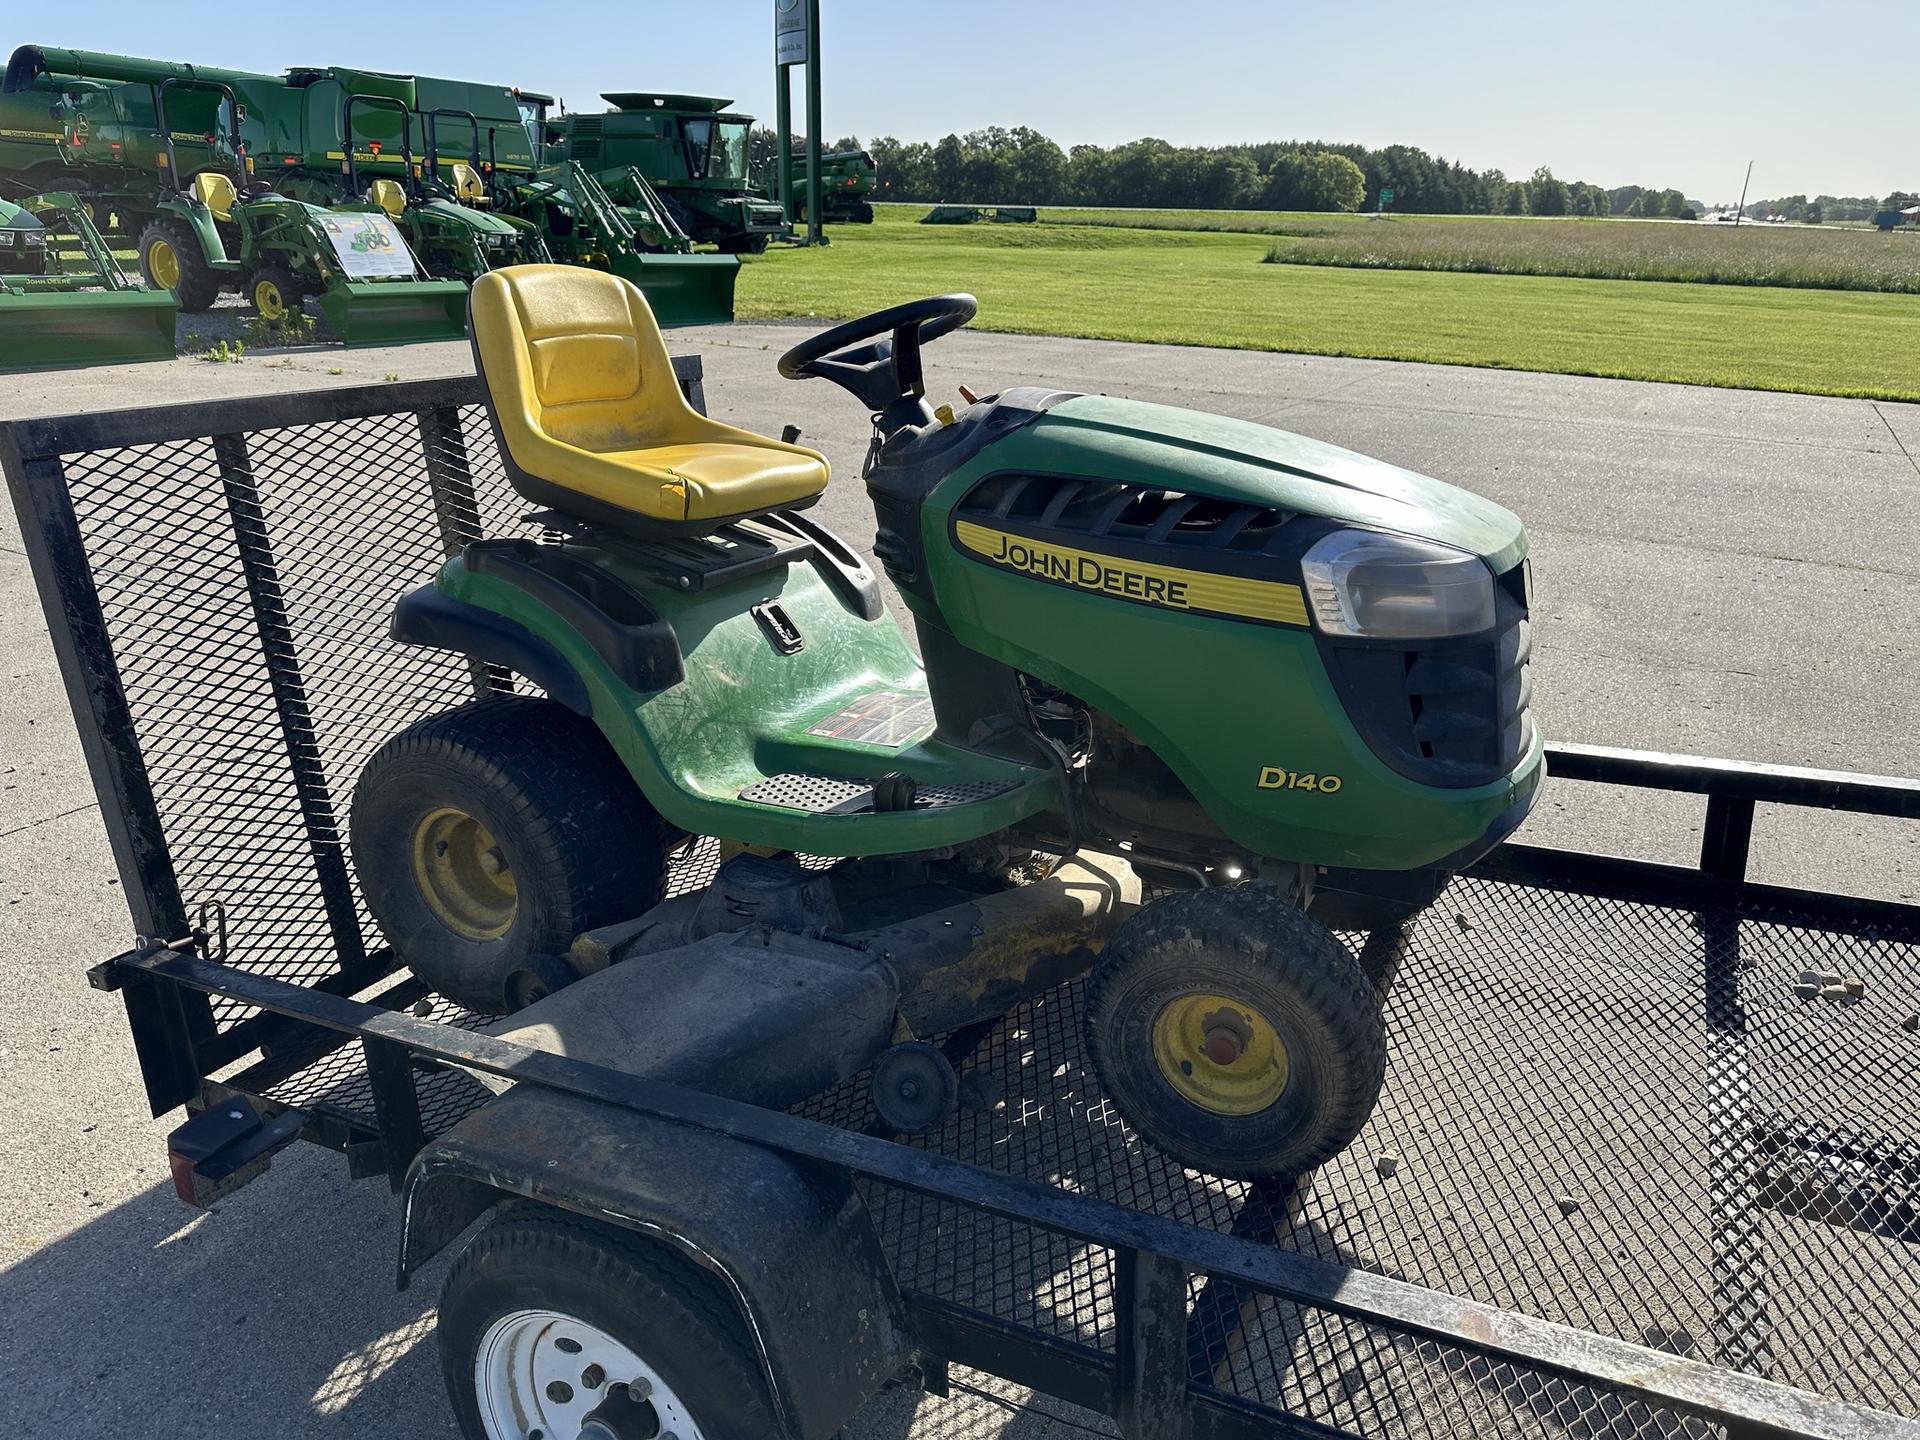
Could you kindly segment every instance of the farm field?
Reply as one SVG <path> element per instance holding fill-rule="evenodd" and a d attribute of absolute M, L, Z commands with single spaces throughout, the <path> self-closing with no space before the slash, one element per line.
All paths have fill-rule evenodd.
<path fill-rule="evenodd" d="M 1001 331 L 1404 360 L 1887 399 L 1920 400 L 1920 294 L 1742 284 L 1675 283 L 1355 265 L 1263 263 L 1274 243 L 1272 234 L 1068 223 L 1055 211 L 1038 225 L 921 226 L 914 222 L 925 207 L 892 207 L 873 225 L 837 227 L 829 250 L 775 249 L 744 268 L 737 293 L 741 319 L 848 317 L 922 295 L 965 289 L 982 299 L 979 328 Z M 1539 234 L 1543 245 L 1578 245 L 1581 231 L 1692 231 L 1684 224 L 1498 220 L 1484 226 Z M 1844 235 L 1845 239 L 1909 252 L 1920 269 L 1920 246 L 1904 236 Z M 1318 216 L 1320 224 L 1354 231 L 1400 224 Z M 1421 228 L 1475 228 L 1472 222 L 1448 219 Z M 1776 239 L 1819 232 L 1775 230 L 1760 235 Z"/>
<path fill-rule="evenodd" d="M 1883 234 L 1864 226 L 1731 226 L 1710 222 L 1453 215 L 1386 215 L 1269 211 L 1041 208 L 1040 223 L 1141 230 L 1264 235 L 1274 240 L 1268 258 L 1276 263 L 1824 288 L 1920 293 L 1920 232 Z M 927 206 L 877 206 L 883 226 L 915 223 Z"/>

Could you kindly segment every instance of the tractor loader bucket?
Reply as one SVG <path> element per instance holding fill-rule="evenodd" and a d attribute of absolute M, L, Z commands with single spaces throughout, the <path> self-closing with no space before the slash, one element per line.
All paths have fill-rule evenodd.
<path fill-rule="evenodd" d="M 734 319 L 734 291 L 740 265 L 737 256 L 710 254 L 635 253 L 612 257 L 611 271 L 637 285 L 646 297 L 657 321 L 663 327 L 726 323 Z"/>
<path fill-rule="evenodd" d="M 175 357 L 177 301 L 171 292 L 136 289 L 108 290 L 16 290 L 0 285 L 0 370 L 37 369 L 168 360 Z"/>
<path fill-rule="evenodd" d="M 463 339 L 466 334 L 467 285 L 456 280 L 420 280 L 379 283 L 336 283 L 319 297 L 322 312 L 345 347 L 360 347 Z"/>

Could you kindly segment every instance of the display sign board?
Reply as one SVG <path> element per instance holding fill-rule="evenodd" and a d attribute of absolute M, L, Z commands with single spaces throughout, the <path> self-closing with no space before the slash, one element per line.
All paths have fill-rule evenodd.
<path fill-rule="evenodd" d="M 384 212 L 333 212 L 320 217 L 320 223 L 328 236 L 342 270 L 352 279 L 415 275 L 414 259 L 394 221 Z"/>
<path fill-rule="evenodd" d="M 776 65 L 807 64 L 810 60 L 808 41 L 808 0 L 775 0 Z"/>

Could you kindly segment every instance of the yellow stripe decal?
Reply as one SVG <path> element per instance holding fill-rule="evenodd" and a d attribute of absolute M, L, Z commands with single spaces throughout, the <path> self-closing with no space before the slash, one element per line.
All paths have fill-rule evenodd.
<path fill-rule="evenodd" d="M 1308 615 L 1301 590 L 1296 585 L 1151 564 L 1108 554 L 1088 552 L 959 520 L 954 530 L 961 546 L 995 566 L 1085 591 L 1157 607 L 1202 612 L 1297 626 L 1307 625 Z"/>

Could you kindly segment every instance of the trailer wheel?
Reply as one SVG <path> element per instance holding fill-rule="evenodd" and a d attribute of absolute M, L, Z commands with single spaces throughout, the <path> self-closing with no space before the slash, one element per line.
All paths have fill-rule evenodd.
<path fill-rule="evenodd" d="M 670 1434 L 681 1440 L 754 1440 L 779 1433 L 762 1370 L 751 1354 L 739 1316 L 718 1283 L 632 1236 L 554 1210 L 523 1206 L 494 1221 L 471 1242 L 448 1274 L 438 1311 L 438 1338 L 444 1379 L 466 1440 L 653 1440 Z"/>
<path fill-rule="evenodd" d="M 549 700 L 500 695 L 424 719 L 389 740 L 368 762 L 355 789 L 350 822 L 353 857 L 367 904 L 396 952 L 423 982 L 459 1004 L 488 1013 L 508 1013 L 542 997 L 571 976 L 561 957 L 578 933 L 646 912 L 663 894 L 670 833 L 592 722 Z"/>
<path fill-rule="evenodd" d="M 1378 993 L 1359 961 L 1326 929 L 1280 895 L 1252 885 L 1186 892 L 1152 903 L 1121 925 L 1098 962 L 1086 996 L 1085 1041 L 1095 1074 L 1123 1117 L 1151 1144 L 1186 1166 L 1227 1177 L 1293 1177 L 1335 1156 L 1357 1136 L 1377 1101 L 1385 1072 L 1385 1034 Z"/>
<path fill-rule="evenodd" d="M 137 243 L 140 267 L 146 282 L 155 288 L 173 290 L 182 310 L 188 312 L 204 311 L 213 305 L 221 290 L 220 277 L 207 262 L 198 239 L 186 224 L 176 219 L 163 217 L 150 222 L 141 232 Z"/>

